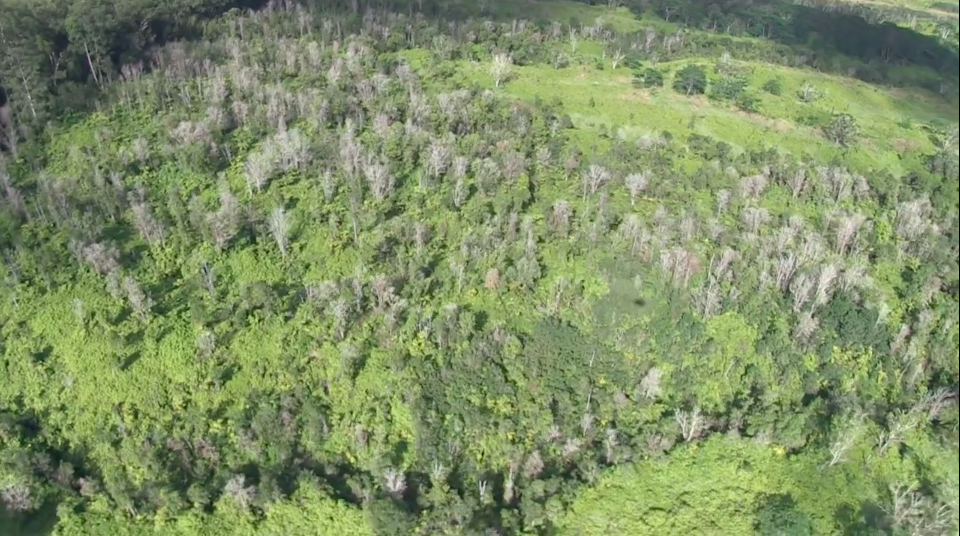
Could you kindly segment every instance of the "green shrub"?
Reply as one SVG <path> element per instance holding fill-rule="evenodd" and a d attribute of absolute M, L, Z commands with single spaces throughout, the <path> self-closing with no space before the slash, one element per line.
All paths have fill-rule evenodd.
<path fill-rule="evenodd" d="M 757 520 L 757 535 L 762 536 L 809 536 L 813 534 L 813 528 L 808 515 L 796 509 L 793 498 L 787 495 L 777 495 L 767 499 L 758 511 Z"/>
<path fill-rule="evenodd" d="M 633 80 L 634 87 L 641 88 L 656 88 L 664 86 L 664 77 L 662 72 L 658 70 L 650 68 L 648 68 L 640 72 L 635 73 Z"/>
<path fill-rule="evenodd" d="M 802 102 L 809 103 L 814 102 L 822 97 L 821 92 L 816 87 L 809 83 L 806 83 L 798 90 L 797 95 Z"/>
<path fill-rule="evenodd" d="M 569 67 L 570 62 L 570 58 L 566 53 L 562 52 L 558 52 L 554 58 L 553 63 L 553 67 L 556 69 L 561 69 Z"/>
<path fill-rule="evenodd" d="M 693 64 L 686 66 L 676 73 L 673 84 L 673 88 L 677 91 L 687 95 L 704 94 L 708 84 L 705 70 L 702 66 Z"/>
<path fill-rule="evenodd" d="M 735 103 L 738 108 L 744 111 L 751 112 L 759 112 L 759 100 L 755 93 L 751 91 L 744 91 L 739 94 L 735 100 Z"/>
<path fill-rule="evenodd" d="M 831 115 L 830 113 L 820 109 L 813 109 L 800 114 L 796 119 L 799 124 L 806 126 L 820 128 L 825 128 L 829 123 L 831 119 Z"/>
<path fill-rule="evenodd" d="M 734 100 L 738 99 L 742 92 L 746 89 L 747 83 L 745 79 L 739 76 L 725 76 L 711 86 L 710 97 L 719 100 Z"/>
<path fill-rule="evenodd" d="M 761 88 L 764 91 L 772 95 L 779 96 L 782 94 L 782 86 L 781 82 L 779 78 L 772 78 L 764 83 Z"/>
<path fill-rule="evenodd" d="M 843 113 L 839 114 L 835 114 L 832 119 L 823 129 L 824 134 L 832 141 L 838 145 L 843 146 L 848 146 L 855 142 L 859 134 L 859 127 L 855 119 L 850 114 Z"/>

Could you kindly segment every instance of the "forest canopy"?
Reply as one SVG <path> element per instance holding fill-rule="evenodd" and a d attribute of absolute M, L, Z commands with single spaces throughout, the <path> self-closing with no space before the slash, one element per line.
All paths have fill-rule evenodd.
<path fill-rule="evenodd" d="M 957 19 L 937 6 L 764 5 L 670 0 L 613 3 L 404 1 L 278 2 L 93 0 L 51 1 L 0 0 L 0 531 L 4 534 L 106 535 L 713 534 L 957 534 L 960 484 L 957 397 L 960 374 Z"/>

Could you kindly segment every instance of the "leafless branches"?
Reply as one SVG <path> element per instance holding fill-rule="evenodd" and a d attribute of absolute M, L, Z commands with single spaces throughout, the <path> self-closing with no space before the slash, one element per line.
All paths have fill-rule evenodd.
<path fill-rule="evenodd" d="M 845 461 L 850 450 L 855 446 L 863 431 L 863 423 L 865 416 L 859 412 L 851 412 L 836 420 L 835 418 L 833 436 L 829 450 L 831 457 L 827 466 L 833 466 Z"/>
<path fill-rule="evenodd" d="M 901 529 L 912 536 L 937 536 L 950 533 L 951 529 L 956 533 L 956 506 L 936 501 L 932 498 L 921 493 L 916 483 L 908 484 L 900 483 L 889 485 L 890 500 L 887 506 L 883 509 L 890 518 L 890 522 L 894 528 Z"/>
<path fill-rule="evenodd" d="M 352 310 L 350 302 L 341 297 L 330 304 L 330 312 L 334 319 L 334 324 L 339 340 L 345 340 L 347 328 L 348 327 Z"/>
<path fill-rule="evenodd" d="M 270 179 L 274 172 L 274 164 L 270 156 L 262 152 L 252 152 L 248 157 L 245 167 L 245 173 L 248 185 L 251 189 L 260 192 Z"/>
<path fill-rule="evenodd" d="M 289 231 L 290 223 L 286 212 L 282 207 L 278 207 L 271 212 L 268 221 L 268 225 L 270 232 L 274 239 L 277 245 L 282 257 L 286 257 L 288 246 Z"/>
<path fill-rule="evenodd" d="M 695 254 L 688 250 L 680 247 L 676 247 L 668 250 L 661 251 L 660 256 L 660 264 L 663 271 L 670 275 L 671 282 L 676 286 L 681 287 L 686 287 L 689 283 L 690 278 L 699 270 L 699 260 Z"/>
<path fill-rule="evenodd" d="M 521 153 L 517 151 L 507 151 L 503 157 L 503 174 L 506 179 L 512 181 L 516 181 L 524 171 L 527 164 L 526 157 Z"/>
<path fill-rule="evenodd" d="M 806 168 L 797 168 L 790 176 L 787 182 L 791 190 L 793 197 L 796 198 L 803 194 L 806 189 L 808 183 L 807 172 Z"/>
<path fill-rule="evenodd" d="M 0 500 L 6 509 L 12 512 L 24 512 L 32 510 L 38 506 L 38 502 L 32 495 L 30 488 L 23 484 L 19 483 L 9 483 L 0 488 Z"/>
<path fill-rule="evenodd" d="M 788 252 L 777 260 L 775 271 L 775 281 L 778 288 L 783 292 L 787 292 L 798 267 L 798 260 L 796 256 L 793 252 Z"/>
<path fill-rule="evenodd" d="M 444 140 L 438 139 L 432 139 L 428 151 L 427 168 L 432 179 L 437 179 L 446 172 L 451 162 L 452 153 L 449 146 Z"/>
<path fill-rule="evenodd" d="M 920 425 L 921 419 L 925 416 L 915 409 L 908 412 L 899 410 L 888 416 L 888 421 L 886 429 L 880 431 L 877 441 L 878 453 L 882 456 L 891 447 L 899 444 L 903 441 L 906 434 Z"/>
<path fill-rule="evenodd" d="M 286 173 L 297 169 L 301 169 L 311 162 L 312 154 L 306 137 L 297 129 L 283 130 L 277 132 L 263 143 L 259 150 L 253 151 L 249 154 L 245 167 L 245 173 L 250 190 L 259 193 L 273 177 L 280 173 Z"/>
<path fill-rule="evenodd" d="M 836 231 L 836 242 L 837 252 L 842 255 L 846 253 L 855 242 L 858 233 L 868 219 L 863 214 L 856 212 L 855 213 L 841 216 L 838 220 Z"/>
<path fill-rule="evenodd" d="M 544 469 L 545 465 L 538 450 L 535 450 L 528 455 L 523 468 L 523 474 L 526 479 L 536 479 Z"/>
<path fill-rule="evenodd" d="M 819 328 L 819 319 L 810 311 L 805 311 L 799 314 L 793 333 L 794 339 L 798 342 L 802 344 L 809 342 L 811 338 Z"/>
<path fill-rule="evenodd" d="M 609 181 L 611 177 L 609 171 L 602 166 L 595 164 L 591 164 L 581 177 L 584 202 L 588 195 L 594 194 L 604 185 Z"/>
<path fill-rule="evenodd" d="M 645 172 L 633 173 L 626 176 L 624 180 L 627 188 L 631 196 L 631 203 L 635 204 L 637 197 L 646 190 L 649 182 L 649 174 Z"/>
<path fill-rule="evenodd" d="M 93 243 L 83 247 L 82 252 L 83 258 L 99 273 L 103 275 L 115 272 L 119 269 L 119 251 L 114 247 L 100 243 Z"/>
<path fill-rule="evenodd" d="M 388 166 L 384 164 L 369 161 L 363 165 L 363 171 L 370 191 L 376 201 L 383 201 L 389 196 L 394 187 L 394 177 L 390 172 Z"/>
<path fill-rule="evenodd" d="M 9 176 L 3 169 L 3 164 L 2 155 L 0 155 L 0 185 L 2 185 L 3 195 L 9 206 L 16 215 L 22 220 L 26 220 L 28 217 L 27 207 L 21 192 L 13 185 Z M 2 129 L 0 129 L 0 134 L 2 134 Z"/>
<path fill-rule="evenodd" d="M 768 180 L 766 176 L 761 174 L 745 177 L 741 179 L 740 186 L 741 193 L 744 198 L 751 201 L 757 201 L 766 189 L 768 184 Z"/>
<path fill-rule="evenodd" d="M 911 240 L 915 239 L 924 233 L 928 227 L 927 217 L 931 210 L 930 202 L 924 199 L 918 199 L 913 201 L 903 202 L 897 206 L 896 215 L 896 231 L 899 237 L 904 240 Z"/>
<path fill-rule="evenodd" d="M 741 217 L 744 225 L 750 233 L 755 234 L 759 232 L 760 228 L 769 223 L 771 217 L 768 211 L 764 208 L 752 207 L 745 207 L 741 213 Z"/>
<path fill-rule="evenodd" d="M 573 215 L 573 210 L 570 204 L 566 201 L 561 199 L 555 202 L 551 210 L 549 218 L 549 223 L 551 227 L 559 236 L 563 237 L 567 235 L 571 219 Z"/>
<path fill-rule="evenodd" d="M 151 209 L 146 199 L 145 193 L 142 188 L 138 188 L 135 192 L 130 194 L 130 204 L 133 215 L 134 223 L 143 239 L 151 245 L 163 245 L 165 233 L 163 225 L 153 216 Z"/>
<path fill-rule="evenodd" d="M 695 407 L 691 410 L 677 410 L 675 413 L 675 420 L 680 428 L 682 437 L 685 441 L 689 442 L 699 437 L 704 430 L 705 422 L 701 414 L 699 407 Z"/>
<path fill-rule="evenodd" d="M 380 274 L 372 279 L 370 286 L 377 300 L 377 308 L 381 310 L 397 299 L 395 292 L 395 290 L 387 276 Z"/>
<path fill-rule="evenodd" d="M 495 86 L 500 87 L 502 83 L 508 80 L 512 72 L 513 61 L 511 55 L 504 53 L 499 53 L 494 55 L 492 61 L 490 69 L 491 75 L 494 78 Z"/>
<path fill-rule="evenodd" d="M 716 192 L 716 206 L 717 214 L 720 215 L 724 214 L 728 210 L 729 206 L 732 196 L 732 192 L 726 189 L 722 189 Z"/>
<path fill-rule="evenodd" d="M 253 486 L 247 486 L 245 476 L 241 474 L 237 474 L 230 478 L 227 482 L 224 488 L 224 493 L 234 498 L 243 509 L 249 508 L 256 496 L 256 488 Z"/>
<path fill-rule="evenodd" d="M 152 305 L 152 301 L 146 294 L 136 280 L 132 276 L 128 276 L 123 279 L 123 289 L 131 307 L 142 319 L 147 319 Z"/>
<path fill-rule="evenodd" d="M 831 263 L 827 263 L 820 268 L 818 275 L 815 294 L 813 303 L 815 307 L 821 307 L 827 304 L 832 296 L 837 278 L 840 272 L 837 266 Z"/>
<path fill-rule="evenodd" d="M 213 138 L 209 128 L 205 123 L 186 121 L 181 121 L 171 134 L 171 135 L 181 146 L 198 145 L 209 147 L 213 142 Z"/>
<path fill-rule="evenodd" d="M 392 468 L 388 468 L 384 474 L 384 489 L 390 494 L 398 497 L 403 494 L 407 487 L 405 477 L 402 471 Z"/>
<path fill-rule="evenodd" d="M 647 372 L 640 384 L 638 391 L 640 396 L 649 400 L 655 400 L 661 395 L 661 389 L 660 385 L 663 374 L 659 368 L 655 367 L 651 367 Z"/>
<path fill-rule="evenodd" d="M 216 248 L 221 251 L 225 249 L 231 239 L 235 236 L 239 229 L 240 217 L 239 213 L 240 207 L 235 197 L 228 190 L 222 189 L 220 196 L 220 208 L 217 212 L 207 215 L 207 223 L 209 227 L 212 239 Z"/>
<path fill-rule="evenodd" d="M 834 202 L 839 203 L 849 198 L 858 181 L 858 179 L 843 169 L 832 167 L 818 167 L 816 171 L 821 183 L 827 190 L 833 198 Z"/>

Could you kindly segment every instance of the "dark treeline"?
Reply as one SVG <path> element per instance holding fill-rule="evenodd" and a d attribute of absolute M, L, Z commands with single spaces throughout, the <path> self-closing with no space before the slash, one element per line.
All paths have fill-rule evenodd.
<path fill-rule="evenodd" d="M 1 0 L 0 9 L 0 102 L 12 101 L 17 114 L 26 118 L 20 125 L 36 128 L 65 111 L 87 109 L 95 99 L 98 90 L 105 88 L 120 72 L 122 66 L 147 59 L 155 47 L 171 40 L 200 37 L 205 22 L 234 8 L 241 9 L 262 7 L 264 0 L 175 0 L 160 2 L 148 0 L 71 0 L 67 1 L 51 0 L 30 1 L 20 0 Z"/>
<path fill-rule="evenodd" d="M 30 137 L 51 121 L 72 112 L 89 110 L 96 102 L 101 91 L 122 75 L 122 66 L 142 63 L 149 69 L 151 56 L 157 47 L 173 40 L 194 40 L 202 37 L 207 23 L 230 10 L 258 9 L 267 5 L 269 0 L 175 0 L 160 2 L 149 0 L 0 0 L 0 106 L 11 101 L 20 136 Z M 442 2 L 409 0 L 387 1 L 343 0 L 337 1 L 302 0 L 298 2 L 317 12 L 361 13 L 370 8 L 391 8 L 437 15 L 442 13 Z M 9 134 L 0 129 L 0 145 L 10 144 Z M 273 2 L 277 5 L 291 2 Z"/>

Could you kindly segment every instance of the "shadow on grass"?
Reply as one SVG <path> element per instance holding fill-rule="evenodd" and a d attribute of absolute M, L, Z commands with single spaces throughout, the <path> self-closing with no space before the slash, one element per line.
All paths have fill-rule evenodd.
<path fill-rule="evenodd" d="M 709 30 L 738 36 L 759 38 L 786 46 L 798 57 L 805 56 L 808 64 L 822 70 L 853 76 L 870 83 L 903 87 L 919 87 L 939 93 L 956 93 L 960 71 L 957 49 L 934 37 L 888 22 L 880 23 L 870 22 L 859 15 L 794 4 L 785 0 L 757 3 L 735 1 L 717 2 L 709 0 L 656 0 L 650 3 L 630 0 L 631 10 L 641 15 L 648 10 L 660 17 L 686 28 Z"/>

